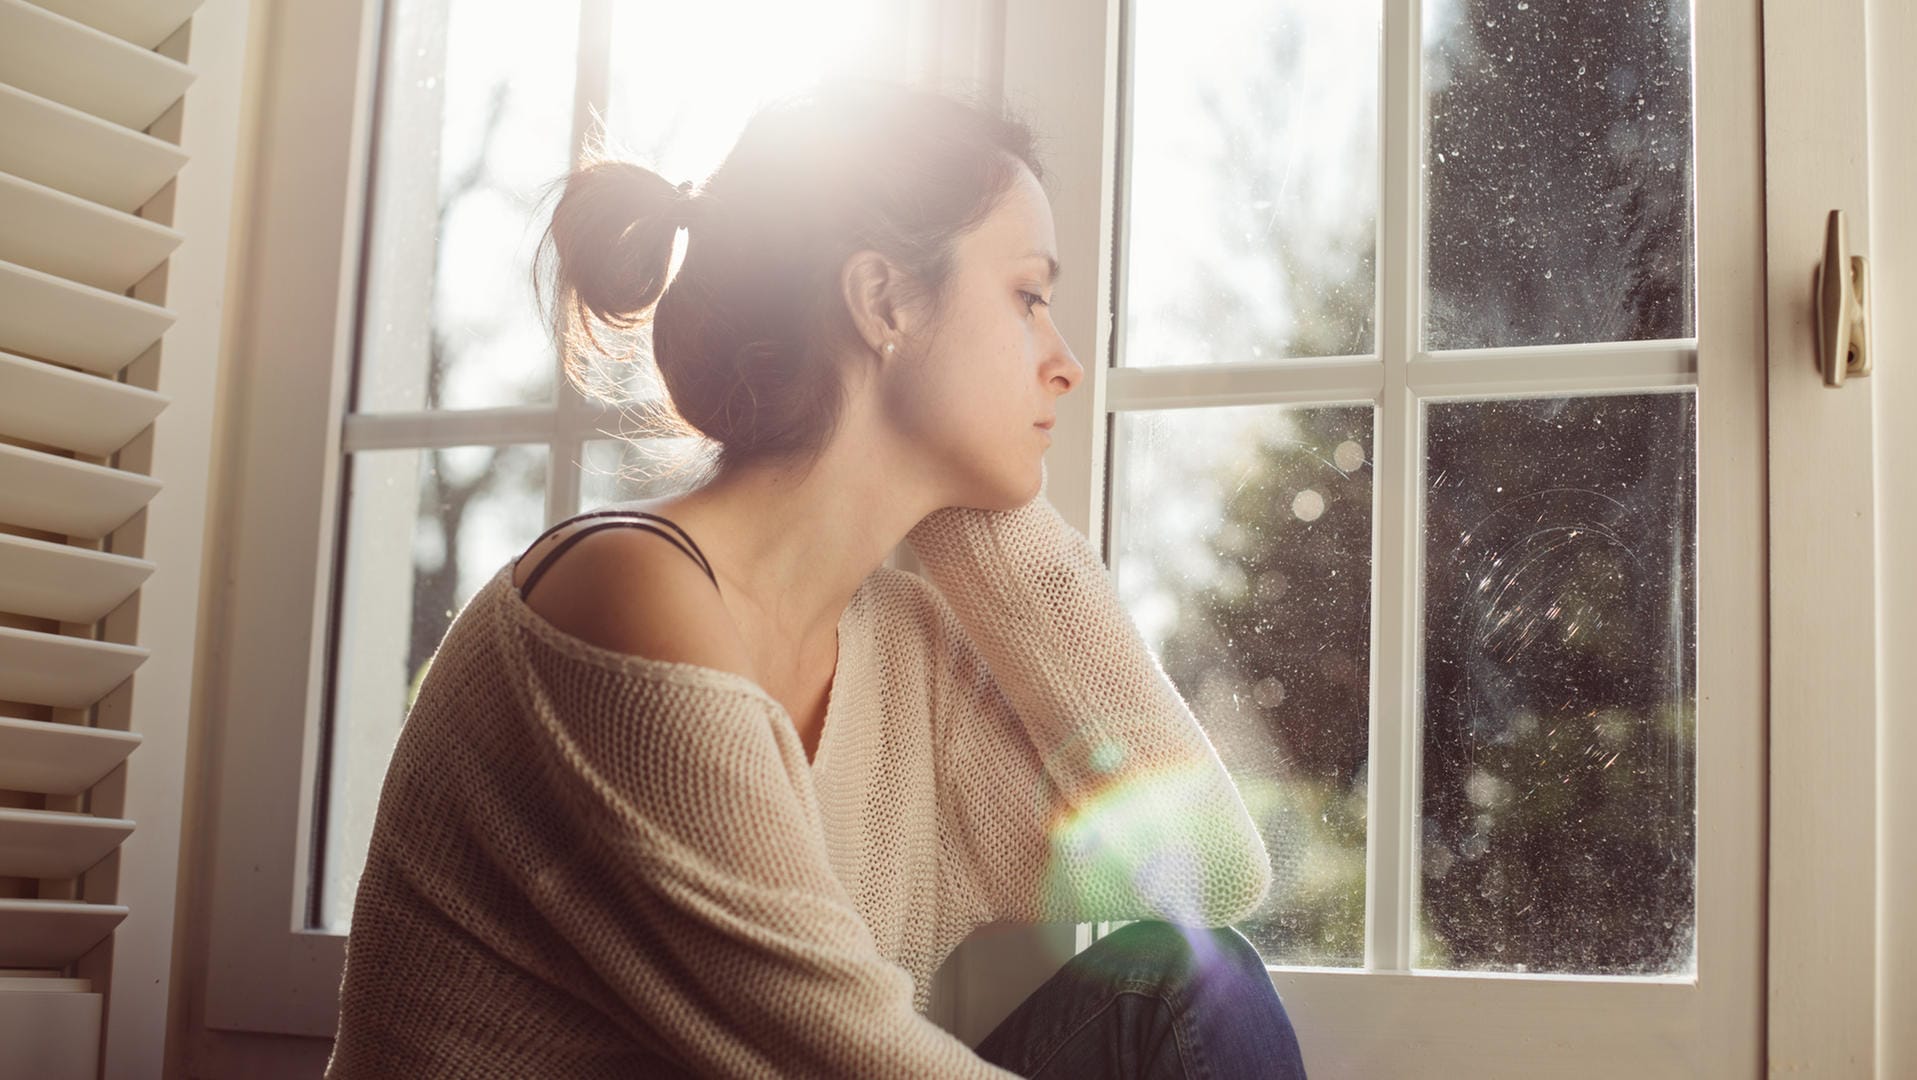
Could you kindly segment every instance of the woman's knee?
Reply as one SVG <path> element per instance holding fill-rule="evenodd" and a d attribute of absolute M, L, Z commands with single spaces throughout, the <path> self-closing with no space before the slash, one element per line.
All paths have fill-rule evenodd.
<path fill-rule="evenodd" d="M 1111 951 L 1123 955 L 1131 972 L 1157 981 L 1181 984 L 1197 983 L 1214 984 L 1256 979 L 1269 985 L 1269 973 L 1264 960 L 1250 941 L 1232 927 L 1205 928 L 1185 926 L 1158 920 L 1142 920 L 1129 924 L 1100 941 L 1111 943 Z"/>
<path fill-rule="evenodd" d="M 1275 1068 L 1280 1076 L 1304 1077 L 1302 1052 L 1288 1012 L 1278 994 L 1265 961 L 1252 943 L 1233 927 L 1199 928 L 1146 919 L 1121 928 L 1080 956 L 1087 959 L 1106 946 L 1094 969 L 1100 976 L 1115 973 L 1103 986 L 1158 997 L 1207 1047 L 1206 1053 L 1215 1061 L 1247 1066 L 1263 1075 Z M 1226 1069 L 1220 1075 L 1250 1075 L 1250 1071 Z"/>

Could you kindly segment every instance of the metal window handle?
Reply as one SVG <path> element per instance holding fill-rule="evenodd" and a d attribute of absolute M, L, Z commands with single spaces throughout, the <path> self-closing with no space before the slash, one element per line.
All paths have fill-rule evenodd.
<path fill-rule="evenodd" d="M 1849 254 L 1845 213 L 1840 209 L 1829 213 L 1823 262 L 1815 275 L 1813 306 L 1816 312 L 1819 366 L 1828 387 L 1841 387 L 1846 378 L 1868 376 L 1872 370 L 1869 343 L 1869 279 L 1867 259 Z"/>

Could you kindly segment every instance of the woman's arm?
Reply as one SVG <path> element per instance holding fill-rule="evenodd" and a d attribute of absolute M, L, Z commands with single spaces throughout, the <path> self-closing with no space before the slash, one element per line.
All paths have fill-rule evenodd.
<path fill-rule="evenodd" d="M 1084 921 L 1162 918 L 1190 925 L 1224 926 L 1254 911 L 1272 886 L 1271 863 L 1264 842 L 1217 753 L 1123 608 L 1105 565 L 1041 494 L 1022 508 L 1001 512 L 951 508 L 929 515 L 907 537 L 933 584 L 935 699 L 944 816 L 956 833 L 952 847 L 968 862 L 981 918 L 1025 922 Z"/>

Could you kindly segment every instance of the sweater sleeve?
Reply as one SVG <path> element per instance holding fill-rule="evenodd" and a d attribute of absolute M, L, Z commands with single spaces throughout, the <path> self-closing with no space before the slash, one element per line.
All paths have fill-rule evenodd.
<path fill-rule="evenodd" d="M 1225 926 L 1255 911 L 1272 886 L 1272 867 L 1263 839 L 1210 741 L 1135 627 L 1105 567 L 1083 536 L 1065 522 L 1042 494 L 1011 512 L 950 508 L 929 515 L 907 537 L 937 592 L 933 636 L 943 813 L 954 831 L 951 846 L 967 864 L 981 918 L 1021 922 L 1078 922 L 1159 918 L 1187 925 Z"/>
<path fill-rule="evenodd" d="M 1011 1077 L 914 1010 L 912 976 L 884 957 L 829 864 L 802 745 L 775 701 L 741 677 L 690 666 L 627 657 L 556 632 L 513 630 L 530 672 L 524 704 L 551 811 L 547 846 L 527 891 L 532 905 L 602 983 L 601 1008 L 649 1044 L 665 1043 L 696 1075 L 719 1077 Z"/>

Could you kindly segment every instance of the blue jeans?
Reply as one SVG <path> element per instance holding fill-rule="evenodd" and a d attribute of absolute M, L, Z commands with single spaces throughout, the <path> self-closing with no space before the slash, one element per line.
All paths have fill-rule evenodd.
<path fill-rule="evenodd" d="M 1269 1078 L 1301 1080 L 1305 1075 L 1300 1046 L 1257 948 L 1234 928 L 1195 928 L 1150 920 L 1130 923 L 1076 955 L 1008 1015 L 975 1049 L 981 1058 L 1026 1077 L 1059 1080 L 1086 1078 Z"/>

